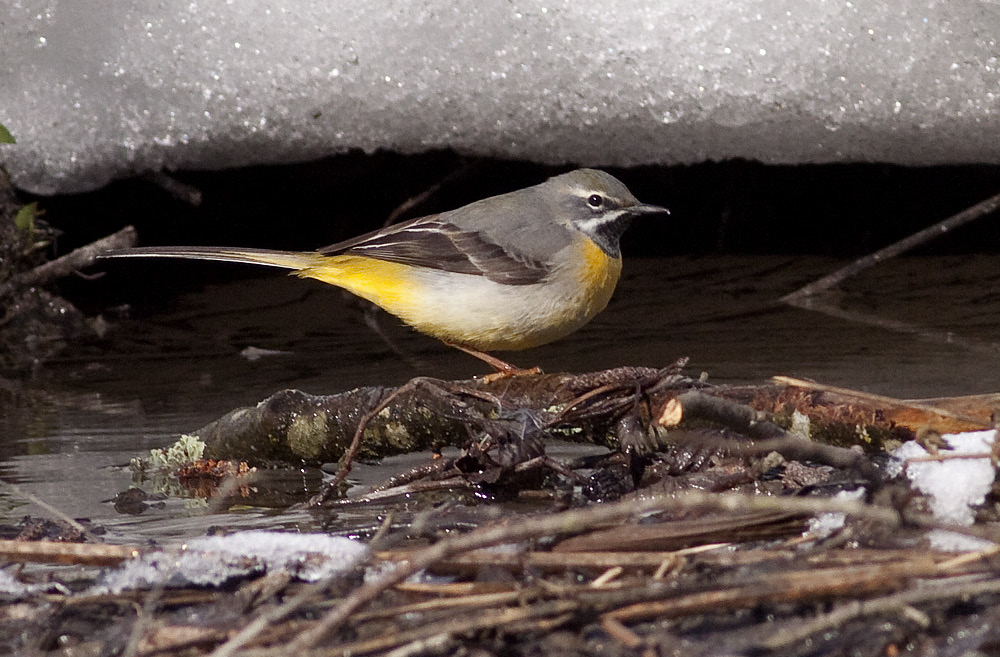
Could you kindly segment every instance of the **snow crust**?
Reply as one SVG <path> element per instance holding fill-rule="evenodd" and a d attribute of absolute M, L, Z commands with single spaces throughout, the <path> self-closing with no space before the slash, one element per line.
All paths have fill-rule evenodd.
<path fill-rule="evenodd" d="M 119 0 L 6 0 L 0 7 L 0 119 L 19 140 L 16 146 L 0 146 L 0 161 L 21 187 L 44 194 L 89 189 L 130 173 L 173 168 L 211 168 L 305 160 L 358 148 L 413 152 L 446 147 L 468 154 L 590 165 L 669 164 L 738 157 L 781 163 L 863 160 L 912 164 L 1000 161 L 1000 3 L 996 0 L 899 0 L 883 3 L 842 0 L 640 0 L 628 3 L 585 0 L 310 2 L 283 3 L 270 0 L 203 0 L 160 4 Z"/>
<path fill-rule="evenodd" d="M 825 539 L 844 527 L 846 520 L 845 513 L 829 512 L 819 514 L 809 520 L 809 527 L 803 535 L 811 539 Z M 839 492 L 833 499 L 844 501 L 858 501 L 864 498 L 866 490 L 863 486 L 853 490 Z"/>
<path fill-rule="evenodd" d="M 146 554 L 105 575 L 97 589 L 117 593 L 126 590 L 163 586 L 218 585 L 232 578 L 286 569 L 301 581 L 316 581 L 348 569 L 358 562 L 368 551 L 363 544 L 349 539 L 318 534 L 297 534 L 255 530 L 220 536 L 194 538 L 180 549 L 166 549 Z"/>

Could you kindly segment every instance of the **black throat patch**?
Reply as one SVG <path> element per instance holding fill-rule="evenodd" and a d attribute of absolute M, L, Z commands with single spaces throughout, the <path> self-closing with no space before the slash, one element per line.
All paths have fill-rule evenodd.
<path fill-rule="evenodd" d="M 617 218 L 602 222 L 597 224 L 591 237 L 598 246 L 609 256 L 613 258 L 619 258 L 621 254 L 620 247 L 620 239 L 623 234 L 630 225 L 633 218 L 627 211 L 620 214 Z"/>

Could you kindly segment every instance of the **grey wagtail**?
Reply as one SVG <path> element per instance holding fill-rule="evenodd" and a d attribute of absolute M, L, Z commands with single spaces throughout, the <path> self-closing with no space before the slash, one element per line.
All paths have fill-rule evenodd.
<path fill-rule="evenodd" d="M 502 374 L 525 371 L 485 352 L 496 350 L 520 350 L 547 343 L 577 330 L 608 305 L 622 268 L 619 240 L 632 219 L 642 215 L 670 213 L 664 208 L 640 203 L 621 181 L 602 171 L 581 168 L 528 188 L 480 200 L 451 211 L 410 220 L 311 252 L 301 252 L 219 247 L 145 247 L 110 252 L 101 257 L 160 257 L 228 261 L 291 269 L 295 275 L 338 286 L 383 308 L 414 328 L 485 361 Z"/>

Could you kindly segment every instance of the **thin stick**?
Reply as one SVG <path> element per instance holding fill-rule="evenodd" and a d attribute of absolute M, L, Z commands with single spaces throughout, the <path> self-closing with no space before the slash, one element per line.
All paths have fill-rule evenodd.
<path fill-rule="evenodd" d="M 938 564 L 941 569 L 945 571 L 958 568 L 967 564 L 990 558 L 1000 553 L 1000 545 L 995 545 L 987 549 L 981 551 L 963 554 L 946 561 L 941 562 Z"/>
<path fill-rule="evenodd" d="M 668 586 L 656 591 L 656 597 L 607 611 L 601 617 L 611 617 L 623 622 L 636 622 L 653 619 L 675 618 L 700 613 L 718 613 L 743 608 L 758 607 L 762 605 L 813 601 L 825 598 L 848 597 L 878 593 L 890 588 L 896 588 L 915 578 L 936 576 L 940 573 L 934 563 L 924 560 L 909 563 L 843 568 L 819 569 L 778 574 L 767 574 L 755 580 L 745 581 L 733 586 L 697 591 L 679 597 Z"/>
<path fill-rule="evenodd" d="M 487 607 L 496 607 L 525 600 L 527 596 L 521 591 L 506 592 L 469 595 L 457 598 L 434 599 L 356 614 L 352 620 L 357 623 L 380 619 L 393 618 L 408 614 L 459 608 L 466 609 L 471 609 Z"/>
<path fill-rule="evenodd" d="M 788 300 L 789 305 L 820 313 L 830 317 L 906 335 L 911 335 L 929 342 L 963 348 L 976 352 L 994 355 L 1000 351 L 1000 344 L 956 335 L 953 332 L 933 329 L 903 321 L 881 317 L 868 313 L 848 310 L 814 297 L 804 297 Z"/>
<path fill-rule="evenodd" d="M 1000 581 L 986 581 L 975 583 L 963 582 L 953 583 L 949 582 L 939 586 L 929 585 L 864 602 L 852 602 L 806 623 L 799 621 L 793 627 L 780 630 L 762 643 L 761 647 L 777 651 L 794 644 L 798 644 L 813 635 L 828 629 L 841 626 L 848 621 L 858 617 L 884 614 L 893 612 L 901 613 L 913 604 L 957 598 L 966 600 L 978 595 L 993 595 L 1000 591 Z"/>
<path fill-rule="evenodd" d="M 5 487 L 13 494 L 23 498 L 47 511 L 61 520 L 90 540 L 96 543 L 99 542 L 87 528 L 71 517 L 62 511 L 34 495 L 7 481 L 0 480 L 0 487 Z"/>
<path fill-rule="evenodd" d="M 537 619 L 540 620 L 563 613 L 576 611 L 580 605 L 577 601 L 565 600 L 553 600 L 529 606 L 499 609 L 487 613 L 472 615 L 460 615 L 438 624 L 425 626 L 397 633 L 386 633 L 340 646 L 333 650 L 325 651 L 323 655 L 358 655 L 390 649 L 396 646 L 424 642 L 439 636 L 451 637 L 485 629 L 499 628 Z M 280 654 L 287 655 L 296 655 L 293 644 Z"/>
<path fill-rule="evenodd" d="M 339 487 L 351 471 L 356 454 L 360 448 L 362 437 L 370 422 L 390 405 L 394 401 L 404 394 L 412 391 L 421 385 L 443 388 L 446 384 L 439 380 L 428 377 L 415 377 L 391 392 L 379 403 L 360 418 L 349 446 L 341 460 L 339 469 L 333 480 L 326 483 L 320 491 L 307 502 L 308 506 L 319 506 L 336 496 Z M 496 404 L 499 408 L 499 402 L 496 397 L 488 393 L 469 388 L 461 388 L 460 393 Z"/>
<path fill-rule="evenodd" d="M 202 193 L 196 186 L 184 183 L 161 170 L 149 172 L 143 176 L 148 181 L 164 190 L 176 199 L 186 203 L 194 207 L 200 206 L 203 198 Z"/>
<path fill-rule="evenodd" d="M 877 251 L 867 255 L 840 269 L 819 279 L 780 299 L 783 302 L 790 304 L 829 290 L 844 280 L 878 264 L 883 261 L 915 248 L 965 224 L 996 211 L 1000 206 L 1000 194 L 997 194 L 942 221 L 924 229 Z"/>
<path fill-rule="evenodd" d="M 680 551 L 590 552 L 546 552 L 538 551 L 497 553 L 491 550 L 473 550 L 440 562 L 438 566 L 447 566 L 450 572 L 457 569 L 473 569 L 491 565 L 508 568 L 516 568 L 522 566 L 546 570 L 584 569 L 605 571 L 616 566 L 634 570 L 650 570 L 666 566 L 668 568 L 676 567 L 680 560 Z M 404 550 L 376 552 L 377 561 L 404 561 L 409 559 L 416 551 Z M 443 595 L 442 587 L 438 585 L 423 591 Z M 408 591 L 414 590 L 408 582 Z"/>
<path fill-rule="evenodd" d="M 942 462 L 956 460 L 976 460 L 993 458 L 995 455 L 989 452 L 983 452 L 979 453 L 959 453 L 955 454 L 951 453 L 941 453 L 920 457 L 910 457 L 905 460 L 905 464 L 928 462 Z"/>
<path fill-rule="evenodd" d="M 457 489 L 474 489 L 475 485 L 466 478 L 456 476 L 444 480 L 426 481 L 418 481 L 372 492 L 357 497 L 334 500 L 338 506 L 348 506 L 368 503 L 409 495 L 437 491 Z"/>
<path fill-rule="evenodd" d="M 279 622 L 308 602 L 322 596 L 323 592 L 342 574 L 337 573 L 303 587 L 291 597 L 285 600 L 280 605 L 265 610 L 257 617 L 241 629 L 227 641 L 216 648 L 208 657 L 231 657 L 248 643 L 259 636 L 272 625 Z"/>
<path fill-rule="evenodd" d="M 6 297 L 20 289 L 42 285 L 86 267 L 94 263 L 98 256 L 107 251 L 135 246 L 137 238 L 136 230 L 131 226 L 127 226 L 116 233 L 79 248 L 61 257 L 43 264 L 31 270 L 13 277 L 0 286 L 0 299 Z"/>
<path fill-rule="evenodd" d="M 405 200 L 390 213 L 382 226 L 387 227 L 395 222 L 407 212 L 423 204 L 443 187 L 464 175 L 479 165 L 479 162 L 462 162 L 459 166 L 418 194 Z"/>
<path fill-rule="evenodd" d="M 593 588 L 601 588 L 606 586 L 620 575 L 625 569 L 621 566 L 614 566 L 603 573 L 592 581 L 589 586 Z"/>
<path fill-rule="evenodd" d="M 114 566 L 138 556 L 141 551 L 136 547 L 102 544 L 69 543 L 52 541 L 32 541 L 0 540 L 0 562 L 16 562 L 53 563 L 83 565 Z"/>
<path fill-rule="evenodd" d="M 311 507 L 321 505 L 337 494 L 337 489 L 351 471 L 356 454 L 360 447 L 361 440 L 368 423 L 392 403 L 396 399 L 404 393 L 415 389 L 422 377 L 417 377 L 398 387 L 373 408 L 364 414 L 359 421 L 349 446 L 341 460 L 341 465 L 333 480 L 325 484 L 319 493 L 312 497 L 308 503 Z"/>
<path fill-rule="evenodd" d="M 632 651 L 642 647 L 644 642 L 642 638 L 619 621 L 611 617 L 606 616 L 601 618 L 601 626 L 607 633 Z"/>

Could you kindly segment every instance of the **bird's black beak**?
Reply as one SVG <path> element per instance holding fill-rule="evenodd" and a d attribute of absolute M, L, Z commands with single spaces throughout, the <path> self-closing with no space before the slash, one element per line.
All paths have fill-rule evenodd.
<path fill-rule="evenodd" d="M 630 214 L 634 217 L 649 215 L 670 215 L 670 210 L 664 207 L 641 203 L 628 208 Z"/>

